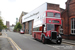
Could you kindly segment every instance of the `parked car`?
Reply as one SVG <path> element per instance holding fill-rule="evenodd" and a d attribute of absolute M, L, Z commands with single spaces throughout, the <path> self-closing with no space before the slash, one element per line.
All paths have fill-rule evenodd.
<path fill-rule="evenodd" d="M 24 34 L 24 32 L 21 28 L 20 33 L 23 34 Z"/>

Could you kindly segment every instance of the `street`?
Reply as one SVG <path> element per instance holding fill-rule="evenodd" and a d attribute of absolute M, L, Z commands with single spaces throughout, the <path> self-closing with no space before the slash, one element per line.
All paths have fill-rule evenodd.
<path fill-rule="evenodd" d="M 18 48 L 22 50 L 74 50 L 75 48 L 75 46 L 73 45 L 68 44 L 64 43 L 63 43 L 60 45 L 54 43 L 42 44 L 43 43 L 37 40 L 33 40 L 35 39 L 31 36 L 33 35 L 26 34 L 22 34 L 15 32 L 11 32 L 7 31 L 9 32 L 3 32 L 3 34 L 5 37 L 9 37 L 8 38 L 12 43 L 12 48 L 16 48 L 17 49 Z"/>
<path fill-rule="evenodd" d="M 75 50 L 75 0 L 39 0 L 41 1 L 37 0 L 0 0 L 0 50 Z"/>

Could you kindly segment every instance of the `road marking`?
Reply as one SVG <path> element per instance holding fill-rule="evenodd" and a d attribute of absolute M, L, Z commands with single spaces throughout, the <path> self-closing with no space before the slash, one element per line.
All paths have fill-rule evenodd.
<path fill-rule="evenodd" d="M 26 36 L 31 36 L 32 38 L 32 35 L 28 34 L 23 34 Z"/>
<path fill-rule="evenodd" d="M 0 36 L 2 38 L 6 38 L 8 37 L 3 36 Z"/>
<path fill-rule="evenodd" d="M 10 47 L 15 48 L 13 46 Z"/>
<path fill-rule="evenodd" d="M 7 38 L 10 40 L 17 50 L 22 50 L 13 40 L 9 37 Z"/>
<path fill-rule="evenodd" d="M 35 40 L 28 38 L 30 40 L 35 41 Z"/>
<path fill-rule="evenodd" d="M 6 36 L 7 38 L 7 35 L 8 34 L 4 33 Z"/>
<path fill-rule="evenodd" d="M 18 35 L 24 38 L 28 38 L 27 37 L 20 35 Z"/>
<path fill-rule="evenodd" d="M 27 36 L 32 36 L 28 34 L 23 34 L 26 35 L 24 36 L 22 37 L 27 38 L 30 40 L 34 41 L 36 41 L 30 38 L 26 37 L 24 37 Z"/>
<path fill-rule="evenodd" d="M 0 37 L 9 39 L 13 45 L 14 45 L 17 50 L 23 50 L 12 40 L 9 36 L 8 38 L 6 33 L 3 33 L 7 36 L 6 37 L 4 36 L 0 36 Z M 12 46 L 11 46 L 12 48 L 14 47 Z"/>
<path fill-rule="evenodd" d="M 52 47 L 56 49 L 60 49 L 59 48 L 51 46 L 53 45 L 48 45 L 46 46 Z"/>

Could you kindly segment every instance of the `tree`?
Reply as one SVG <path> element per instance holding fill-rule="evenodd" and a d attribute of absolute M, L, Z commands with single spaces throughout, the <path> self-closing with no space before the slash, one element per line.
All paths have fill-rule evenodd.
<path fill-rule="evenodd" d="M 19 31 L 22 27 L 22 26 L 19 22 L 15 25 L 14 30 Z"/>
<path fill-rule="evenodd" d="M 4 25 L 1 17 L 0 18 L 0 33 L 2 30 Z"/>
<path fill-rule="evenodd" d="M 5 29 L 8 27 L 5 25 L 2 27 Z"/>

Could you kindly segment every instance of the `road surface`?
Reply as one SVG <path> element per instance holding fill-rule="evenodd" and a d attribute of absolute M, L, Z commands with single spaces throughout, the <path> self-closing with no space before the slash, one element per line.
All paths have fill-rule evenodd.
<path fill-rule="evenodd" d="M 12 41 L 13 44 L 15 43 L 15 46 L 14 45 L 12 45 L 16 48 L 18 47 L 15 47 L 18 46 L 19 49 L 20 48 L 22 50 L 74 50 L 75 48 L 75 46 L 73 45 L 63 43 L 60 45 L 52 43 L 45 44 L 41 44 L 43 43 L 37 40 L 34 40 L 34 39 L 31 35 L 27 34 L 22 34 L 15 32 L 8 32 L 10 31 L 2 33 L 5 34 L 8 38 L 9 36 L 9 40 Z"/>

